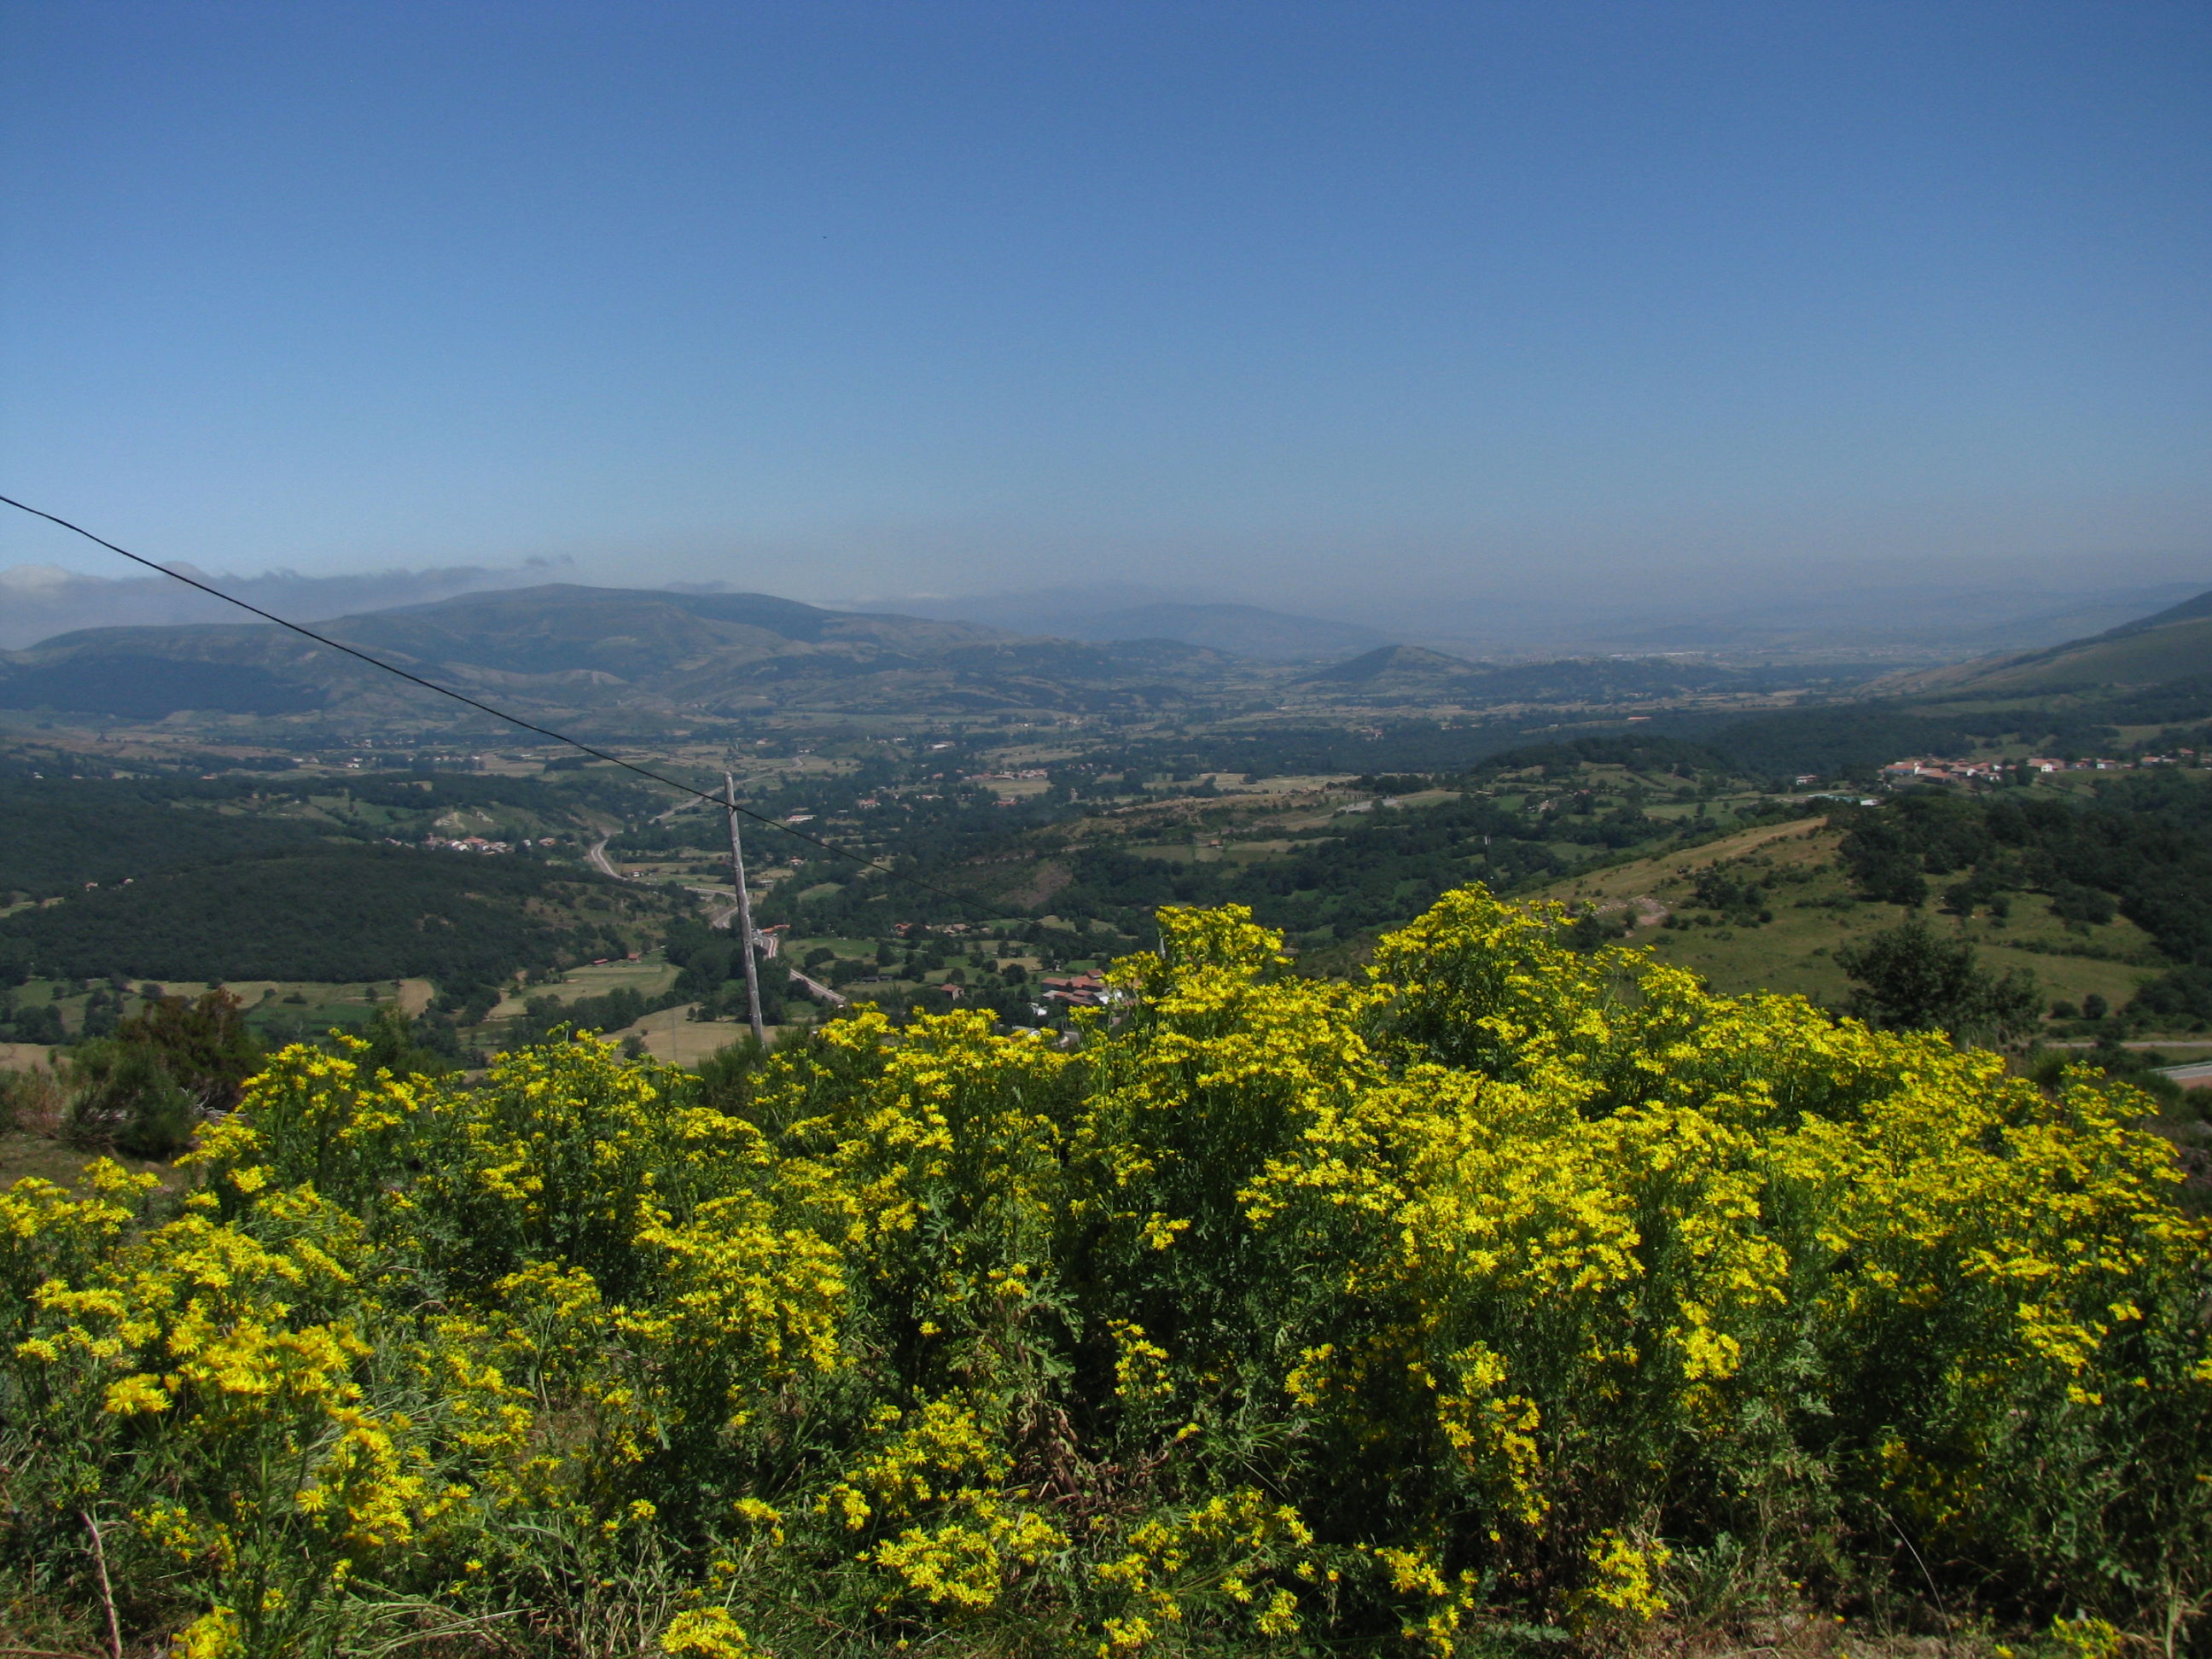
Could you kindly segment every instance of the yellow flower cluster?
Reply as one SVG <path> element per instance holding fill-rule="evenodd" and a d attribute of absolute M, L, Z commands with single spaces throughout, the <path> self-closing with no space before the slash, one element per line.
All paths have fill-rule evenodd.
<path fill-rule="evenodd" d="M 1921 1562 L 2063 1615 L 2075 1645 L 2207 1599 L 2212 1547 L 2212 1238 L 2170 1202 L 2175 1164 L 2125 1087 L 2078 1075 L 2048 1091 L 1935 1037 L 1878 1034 L 1789 998 L 1726 999 L 1630 950 L 1565 950 L 1559 917 L 1467 889 L 1382 944 L 1357 986 L 1304 979 L 1246 913 L 1163 911 L 1161 952 L 1119 964 L 1120 1012 L 1061 1048 L 961 1012 L 899 1024 L 865 1008 L 775 1056 L 737 1115 L 709 1107 L 695 1079 L 577 1040 L 507 1055 L 477 1083 L 368 1075 L 359 1044 L 288 1049 L 201 1139 L 185 1194 L 97 1165 L 76 1193 L 31 1181 L 0 1194 L 0 1270 L 11 1295 L 0 1413 L 33 1449 L 10 1468 L 9 1560 L 78 1560 L 98 1541 L 130 1615 L 204 1658 L 347 1651 L 530 1630 L 555 1648 L 728 1656 L 924 1644 L 1131 1654 L 1391 1630 L 1443 1656 L 1486 1620 L 1558 1623 L 1598 1644 L 1665 1616 L 1712 1538 L 1743 1540 L 1774 1586 L 1879 1533 L 1859 1571 L 1881 1573 L 1900 1530 Z"/>

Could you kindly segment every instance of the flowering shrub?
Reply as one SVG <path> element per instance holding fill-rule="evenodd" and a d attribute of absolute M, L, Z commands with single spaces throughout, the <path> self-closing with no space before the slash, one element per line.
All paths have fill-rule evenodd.
<path fill-rule="evenodd" d="M 1534 1625 L 1597 1649 L 1674 1615 L 1717 1562 L 1768 1599 L 1875 1597 L 1924 1588 L 2061 1632 L 2178 1629 L 2212 1588 L 2212 1372 L 2207 1231 L 2169 1204 L 2173 1161 L 2126 1087 L 2075 1075 L 2046 1090 L 1934 1037 L 1877 1033 L 1787 998 L 1725 999 L 1629 950 L 1565 951 L 1557 913 L 1505 907 L 1478 888 L 1455 893 L 1382 947 L 1358 986 L 1291 977 L 1274 938 L 1239 911 L 1162 913 L 1164 952 L 1119 965 L 1127 1017 L 1064 1049 L 957 1012 L 899 1027 L 866 1010 L 775 1055 L 738 1115 L 710 1109 L 693 1079 L 580 1040 L 511 1054 L 477 1084 L 368 1074 L 359 1048 L 285 1050 L 198 1143 L 182 1196 L 101 1164 L 75 1194 L 28 1181 L 0 1195 L 5 1562 L 16 1605 L 70 1607 L 204 1658 L 397 1650 L 732 1655 L 851 1653 L 936 1639 L 953 1651 L 1261 1652 L 1291 1643 L 1442 1654 Z"/>

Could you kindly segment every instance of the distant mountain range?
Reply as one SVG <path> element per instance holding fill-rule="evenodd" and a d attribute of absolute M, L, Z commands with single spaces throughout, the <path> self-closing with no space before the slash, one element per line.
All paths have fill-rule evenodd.
<path fill-rule="evenodd" d="M 23 647 L 67 632 L 86 629 L 229 622 L 239 614 L 234 607 L 163 574 L 100 577 L 50 565 L 19 565 L 0 569 L 0 649 Z M 343 575 L 315 576 L 280 569 L 253 575 L 210 574 L 181 561 L 170 567 L 279 615 L 299 617 L 356 614 L 402 605 L 431 602 L 465 592 L 544 584 L 565 562 L 537 559 L 518 567 L 465 566 L 422 569 L 398 568 Z"/>
<path fill-rule="evenodd" d="M 1637 593 L 1611 586 L 1567 583 L 1541 595 L 1518 589 L 1482 598 L 1444 595 L 1416 603 L 1376 594 L 1318 616 L 1118 584 L 945 597 L 915 597 L 853 608 L 976 623 L 1028 634 L 1095 641 L 1164 638 L 1266 662 L 1320 662 L 1399 642 L 1456 656 L 1514 662 L 1694 653 L 1812 661 L 1865 659 L 1936 661 L 2039 648 L 2124 623 L 2185 598 L 2191 590 L 2181 584 L 2060 591 L 1929 586 L 1858 586 L 1744 597 L 1718 592 Z"/>
<path fill-rule="evenodd" d="M 1823 592 L 1711 611 L 1697 617 L 1670 617 L 1632 626 L 1608 621 L 1589 629 L 1585 647 L 1616 652 L 1829 653 L 1909 652 L 1953 657 L 2039 649 L 2121 624 L 2184 598 L 2191 590 L 2185 584 L 2063 593 L 2007 590 L 1894 586 Z"/>
<path fill-rule="evenodd" d="M 1042 636 L 974 621 L 823 608 L 764 594 L 606 588 L 554 584 L 471 592 L 430 603 L 346 615 L 315 626 L 330 638 L 515 711 L 647 725 L 776 711 L 940 714 L 1023 710 L 1166 712 L 1261 696 L 1323 704 L 1507 706 L 1526 703 L 1598 704 L 1805 684 L 1804 671 L 1733 667 L 1690 655 L 1579 657 L 1487 664 L 1422 645 L 1377 640 L 1372 629 L 1240 605 L 1163 600 L 1078 619 L 1091 637 Z M 452 707 L 357 659 L 269 624 L 240 623 L 81 629 L 0 656 L 0 707 L 155 720 L 181 711 L 283 719 L 313 714 L 358 724 L 449 717 Z M 2094 635 L 2037 650 L 1886 678 L 1868 688 L 1880 695 L 2036 692 L 2097 684 L 2146 685 L 2212 674 L 2212 593 Z"/>
<path fill-rule="evenodd" d="M 827 610 L 767 595 L 613 589 L 559 584 L 465 595 L 318 623 L 316 631 L 461 690 L 541 709 L 623 711 L 640 716 L 731 715 L 784 707 L 954 708 L 1155 706 L 1220 684 L 1232 662 L 1217 653 L 1165 641 L 1115 645 L 1027 638 L 980 624 Z M 428 695 L 350 657 L 266 623 L 81 629 L 0 657 L 0 705 L 154 719 L 179 709 L 274 716 L 338 708 L 365 715 L 429 712 Z"/>

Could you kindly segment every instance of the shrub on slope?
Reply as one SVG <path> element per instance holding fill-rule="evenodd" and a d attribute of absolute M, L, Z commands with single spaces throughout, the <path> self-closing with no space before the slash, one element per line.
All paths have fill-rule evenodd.
<path fill-rule="evenodd" d="M 1065 1051 L 959 1012 L 896 1029 L 872 1012 L 835 1024 L 706 1105 L 696 1081 L 578 1041 L 513 1054 L 477 1085 L 366 1076 L 346 1057 L 287 1050 L 201 1146 L 202 1188 L 165 1212 L 117 1170 L 85 1198 L 24 1182 L 5 1197 L 7 1562 L 17 1590 L 99 1606 L 93 1525 L 126 1628 L 184 1624 L 194 1655 L 366 1651 L 411 1632 L 528 1652 L 855 1653 L 935 1641 L 946 1651 L 1263 1652 L 1293 1644 L 1445 1654 L 1503 1627 L 1547 1625 L 1597 1648 L 1723 1596 L 1879 1594 L 1903 1537 L 1911 1590 L 2038 1617 L 2080 1610 L 2156 1630 L 2203 1599 L 2212 1547 L 2212 1376 L 2205 1232 L 2168 1205 L 2169 1149 L 2131 1126 L 2141 1097 L 2076 1078 L 2048 1092 L 1942 1040 L 1836 1024 L 1795 999 L 1723 999 L 1631 951 L 1561 950 L 1558 921 L 1463 890 L 1383 945 L 1364 987 L 1283 976 L 1273 938 L 1235 911 L 1165 914 L 1165 954 L 1121 965 L 1127 1018 Z"/>

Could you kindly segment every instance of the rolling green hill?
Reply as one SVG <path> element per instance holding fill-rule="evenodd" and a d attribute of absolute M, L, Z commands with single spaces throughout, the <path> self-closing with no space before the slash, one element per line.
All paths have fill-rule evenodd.
<path fill-rule="evenodd" d="M 1899 904 L 1853 901 L 1853 883 L 1837 856 L 1845 831 L 1824 819 L 1749 830 L 1721 840 L 1560 881 L 1534 893 L 1624 923 L 1635 920 L 1628 942 L 1653 949 L 1661 961 L 1693 971 L 1724 994 L 1769 992 L 1802 994 L 1831 1007 L 1844 1005 L 1851 988 L 1833 952 L 1901 921 L 1910 913 Z M 2094 994 L 2118 1008 L 2161 971 L 2151 939 L 2122 916 L 2078 937 L 2038 906 L 2019 906 L 2004 921 L 1941 918 L 1941 924 L 1970 936 L 1990 965 L 2000 970 L 2021 967 L 2034 974 L 2048 1000 L 2079 1002 Z M 1766 922 L 1700 902 L 1699 877 L 1709 873 L 1765 888 Z"/>
<path fill-rule="evenodd" d="M 2033 652 L 1987 659 L 1884 682 L 1881 689 L 1899 692 L 1939 692 L 1953 696 L 1967 692 L 2001 694 L 2055 692 L 2095 686 L 2145 686 L 2212 675 L 2212 590 L 2161 611 L 2099 634 Z"/>
<path fill-rule="evenodd" d="M 2033 971 L 2048 1000 L 2083 1004 L 2093 994 L 2136 1030 L 2203 1032 L 2212 1018 L 2212 784 L 2202 773 L 2163 769 L 2114 775 L 2087 793 L 2040 786 L 1970 795 L 1917 789 L 1875 807 L 1841 805 L 1824 821 L 1753 830 L 1693 848 L 1673 850 L 1553 884 L 1548 895 L 1600 915 L 1726 990 L 1782 989 L 1838 1002 L 1846 988 L 1833 951 L 1918 910 L 1977 945 L 1996 967 Z"/>

